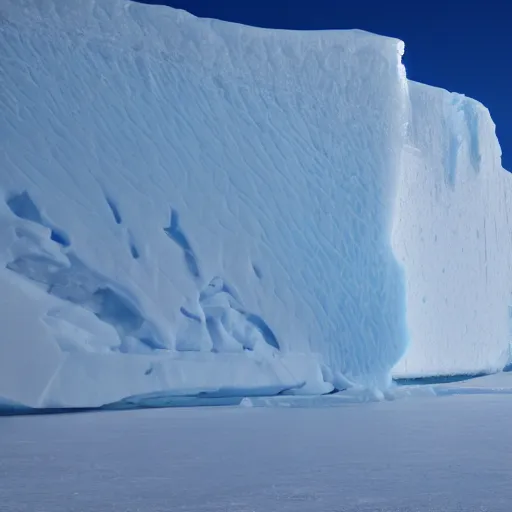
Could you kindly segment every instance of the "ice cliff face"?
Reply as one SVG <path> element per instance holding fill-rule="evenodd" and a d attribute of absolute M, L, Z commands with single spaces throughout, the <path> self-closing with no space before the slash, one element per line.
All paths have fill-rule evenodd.
<path fill-rule="evenodd" d="M 358 31 L 306 33 L 264 30 L 199 19 L 173 9 L 132 4 L 124 0 L 69 2 L 62 0 L 8 0 L 0 6 L 2 49 L 0 105 L 5 119 L 0 128 L 2 148 L 0 219 L 0 270 L 3 336 L 0 342 L 0 398 L 35 407 L 96 406 L 125 399 L 142 400 L 161 395 L 319 393 L 352 383 L 379 388 L 387 384 L 392 367 L 397 374 L 426 374 L 499 368 L 506 359 L 510 274 L 507 205 L 508 175 L 501 169 L 494 128 L 486 110 L 471 100 L 407 81 L 401 64 L 402 42 Z"/>
<path fill-rule="evenodd" d="M 407 318 L 412 345 L 394 370 L 397 375 L 459 374 L 496 371 L 505 365 L 509 357 L 511 297 L 511 226 L 509 212 L 512 205 L 511 175 L 501 167 L 501 151 L 495 135 L 495 127 L 487 109 L 472 99 L 409 81 L 410 109 L 410 124 L 403 154 L 401 177 L 397 192 L 398 204 L 395 215 L 393 241 L 395 253 L 406 269 Z"/>

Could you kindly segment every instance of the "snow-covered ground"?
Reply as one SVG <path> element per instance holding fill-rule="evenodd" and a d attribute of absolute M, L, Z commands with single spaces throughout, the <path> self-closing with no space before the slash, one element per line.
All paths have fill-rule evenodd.
<path fill-rule="evenodd" d="M 241 407 L 166 409 L 0 418 L 0 500 L 2 512 L 36 511 L 41 512 L 273 512 L 509 512 L 512 501 L 512 450 L 510 427 L 512 416 L 512 375 L 505 375 L 440 386 L 454 395 L 437 397 L 423 392 L 389 401 L 358 404 L 333 400 L 334 408 L 308 398 L 290 399 L 287 407 Z M 459 394 L 466 386 L 486 388 L 490 394 Z M 497 389 L 508 390 L 509 395 L 496 393 Z"/>

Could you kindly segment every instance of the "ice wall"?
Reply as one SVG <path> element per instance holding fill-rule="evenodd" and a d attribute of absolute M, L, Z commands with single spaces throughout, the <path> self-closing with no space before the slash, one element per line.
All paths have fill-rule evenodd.
<path fill-rule="evenodd" d="M 370 387 L 387 385 L 391 369 L 397 377 L 487 371 L 501 368 L 508 358 L 511 279 L 508 209 L 511 182 L 500 164 L 500 153 L 489 114 L 480 104 L 461 96 L 407 81 L 401 64 L 402 42 L 358 31 L 302 32 L 272 31 L 195 18 L 181 11 L 120 0 L 6 0 L 0 4 L 1 85 L 0 236 L 0 403 L 36 407 L 89 407 L 121 401 L 157 403 L 171 396 L 189 397 L 289 393 L 323 393 L 355 383 Z"/>
<path fill-rule="evenodd" d="M 501 151 L 495 135 L 495 127 L 486 108 L 470 98 L 409 81 L 410 105 L 410 122 L 404 153 L 393 237 L 395 252 L 404 265 L 407 277 L 407 317 L 411 340 L 407 354 L 393 370 L 396 376 L 414 376 L 475 373 L 500 370 L 507 363 L 511 338 L 512 286 L 512 220 L 509 211 L 512 205 L 512 183 L 510 174 L 501 168 Z"/>
<path fill-rule="evenodd" d="M 0 275 L 6 307 L 0 313 L 3 334 L 0 341 L 0 397 L 29 406 L 95 406 L 133 396 L 212 393 L 326 392 L 349 381 L 381 387 L 406 346 L 404 279 L 389 243 L 408 103 L 401 42 L 357 31 L 306 33 L 262 30 L 195 18 L 181 11 L 114 0 L 7 0 L 0 4 L 2 61 L 0 94 L 2 155 L 0 174 Z"/>

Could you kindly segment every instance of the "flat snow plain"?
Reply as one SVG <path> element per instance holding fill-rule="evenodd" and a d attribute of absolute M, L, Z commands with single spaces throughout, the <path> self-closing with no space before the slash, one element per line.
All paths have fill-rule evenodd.
<path fill-rule="evenodd" d="M 271 399 L 252 399 L 249 406 L 159 409 L 0 418 L 0 500 L 2 512 L 84 512 L 88 511 L 117 512 L 309 512 L 395 512 L 510 511 L 512 500 L 512 449 L 510 425 L 512 418 L 512 374 L 503 374 L 459 383 L 398 389 L 394 401 L 356 403 L 349 397 L 278 397 Z"/>

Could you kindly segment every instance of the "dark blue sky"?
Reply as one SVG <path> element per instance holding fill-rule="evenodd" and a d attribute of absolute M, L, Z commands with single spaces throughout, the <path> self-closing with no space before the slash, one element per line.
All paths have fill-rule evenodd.
<path fill-rule="evenodd" d="M 497 126 L 497 132 L 503 152 L 503 163 L 508 170 L 512 171 L 512 9 L 506 0 L 472 0 L 467 2 L 460 0 L 447 0 L 442 4 L 427 1 L 359 0 L 141 0 L 145 3 L 162 4 L 186 10 L 197 16 L 214 18 L 269 28 L 310 29 L 335 29 L 358 28 L 404 40 L 406 45 L 406 54 L 404 60 L 409 78 L 465 94 L 478 100 L 488 107 Z"/>

